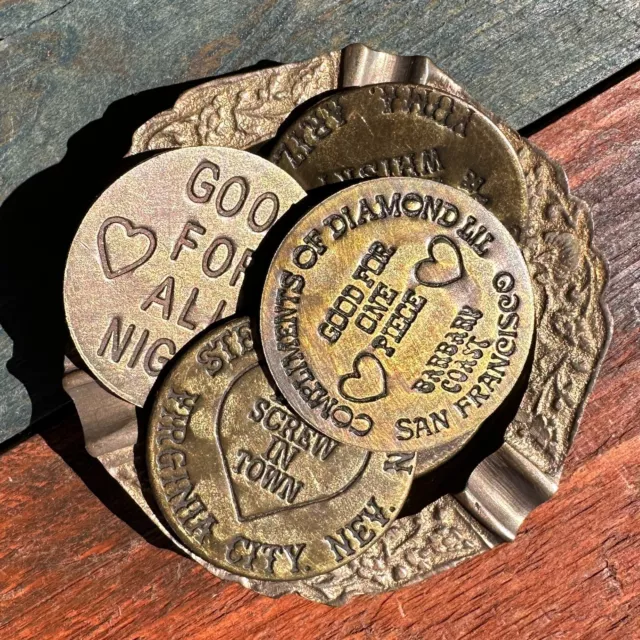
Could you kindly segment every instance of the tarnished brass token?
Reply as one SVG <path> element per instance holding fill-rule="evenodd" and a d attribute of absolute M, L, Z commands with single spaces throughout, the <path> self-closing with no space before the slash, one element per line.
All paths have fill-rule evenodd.
<path fill-rule="evenodd" d="M 302 114 L 278 139 L 270 155 L 270 160 L 292 175 L 307 190 L 326 184 L 361 178 L 406 176 L 429 178 L 464 190 L 505 222 L 517 220 L 527 208 L 527 196 L 524 176 L 515 152 L 505 137 L 491 120 L 471 105 L 456 97 L 423 85 L 390 83 L 347 90 L 324 99 Z"/>
<path fill-rule="evenodd" d="M 360 183 L 334 194 L 309 212 L 290 231 L 278 249 L 269 269 L 262 300 L 260 329 L 267 362 L 283 395 L 303 419 L 339 441 L 378 451 L 409 451 L 440 448 L 475 429 L 499 406 L 519 377 L 529 352 L 534 328 L 534 304 L 531 284 L 523 255 L 503 225 L 477 202 L 457 189 L 427 180 L 412 178 L 387 178 Z"/>
<path fill-rule="evenodd" d="M 65 272 L 64 292 L 66 316 L 77 349 L 92 372 L 110 391 L 135 404 L 142 406 L 159 371 L 178 349 L 212 322 L 234 312 L 242 278 L 255 249 L 268 229 L 293 204 L 306 194 L 290 176 L 267 161 L 247 152 L 226 148 L 202 147 L 172 150 L 139 164 L 108 188 L 87 213 L 72 244 Z"/>
<path fill-rule="evenodd" d="M 237 318 L 199 337 L 174 363 L 154 402 L 148 429 L 147 458 L 152 488 L 160 509 L 178 536 L 192 551 L 217 566 L 242 576 L 270 580 L 295 580 L 327 572 L 356 557 L 384 532 L 400 511 L 412 480 L 415 454 L 386 454 L 369 452 L 337 442 L 306 424 L 293 414 L 269 382 L 258 361 L 248 318 Z"/>

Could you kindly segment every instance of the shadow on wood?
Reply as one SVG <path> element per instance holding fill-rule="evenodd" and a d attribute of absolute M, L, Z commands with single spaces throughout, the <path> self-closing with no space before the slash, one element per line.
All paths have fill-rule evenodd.
<path fill-rule="evenodd" d="M 43 421 L 39 430 L 41 436 L 52 450 L 66 463 L 103 505 L 149 543 L 161 549 L 170 549 L 180 553 L 149 519 L 139 507 L 108 473 L 99 461 L 88 454 L 85 448 L 82 427 L 78 416 L 71 403 L 61 411 Z"/>

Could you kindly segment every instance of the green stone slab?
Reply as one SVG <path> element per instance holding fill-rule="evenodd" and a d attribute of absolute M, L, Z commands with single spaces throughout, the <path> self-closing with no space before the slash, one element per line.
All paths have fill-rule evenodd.
<path fill-rule="evenodd" d="M 7 439 L 66 401 L 59 385 L 64 338 L 61 296 L 61 275 L 67 246 L 79 218 L 112 176 L 122 169 L 118 164 L 133 130 L 157 111 L 170 107 L 185 86 L 151 90 L 228 72 L 269 60 L 286 62 L 300 60 L 356 42 L 395 53 L 428 55 L 477 98 L 516 127 L 522 127 L 553 110 L 640 57 L 640 2 L 629 0 L 516 0 L 368 1 L 286 0 L 278 1 L 250 0 L 218 2 L 200 0 L 0 0 L 0 291 L 0 398 L 0 442 Z"/>

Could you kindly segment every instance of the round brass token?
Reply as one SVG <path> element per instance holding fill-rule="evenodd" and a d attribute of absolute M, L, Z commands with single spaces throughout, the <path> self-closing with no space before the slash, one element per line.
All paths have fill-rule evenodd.
<path fill-rule="evenodd" d="M 527 191 L 523 173 L 515 151 L 493 122 L 471 105 L 456 97 L 423 85 L 390 83 L 347 90 L 324 99 L 302 114 L 278 139 L 269 159 L 288 172 L 307 190 L 326 184 L 362 178 L 406 176 L 428 178 L 462 189 L 507 223 L 518 220 L 527 209 Z"/>
<path fill-rule="evenodd" d="M 258 361 L 248 318 L 240 317 L 202 335 L 174 363 L 153 404 L 148 430 L 147 462 L 154 495 L 164 515 L 178 536 L 192 551 L 217 566 L 242 576 L 270 580 L 295 580 L 327 572 L 356 557 L 384 532 L 400 511 L 412 481 L 415 454 L 386 454 L 369 452 L 334 441 L 295 416 L 269 382 Z"/>
<path fill-rule="evenodd" d="M 141 163 L 110 186 L 89 210 L 72 243 L 65 272 L 64 295 L 67 320 L 76 347 L 89 368 L 106 387 L 124 399 L 141 407 L 163 365 L 188 341 L 209 324 L 234 312 L 244 272 L 264 234 L 291 205 L 306 195 L 291 177 L 264 159 L 247 152 L 227 148 L 203 147 L 172 150 Z"/>
<path fill-rule="evenodd" d="M 409 451 L 441 448 L 474 430 L 499 406 L 519 377 L 529 352 L 534 328 L 534 304 L 531 283 L 522 253 L 503 225 L 481 205 L 457 189 L 427 180 L 412 178 L 386 178 L 361 183 L 338 192 L 307 213 L 290 231 L 278 249 L 269 269 L 262 300 L 260 328 L 267 362 L 283 395 L 301 417 L 336 440 L 377 451 Z M 454 453 L 449 446 L 446 458 Z"/>

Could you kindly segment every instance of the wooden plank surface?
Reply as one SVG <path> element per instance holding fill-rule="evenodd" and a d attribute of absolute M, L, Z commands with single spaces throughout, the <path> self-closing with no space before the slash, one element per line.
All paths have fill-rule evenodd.
<path fill-rule="evenodd" d="M 79 425 L 72 414 L 52 422 L 42 433 L 4 453 L 0 478 L 0 638 L 219 638 L 416 639 L 452 640 L 465 637 L 530 639 L 551 638 L 626 640 L 640 636 L 640 314 L 638 292 L 640 268 L 640 145 L 636 128 L 640 117 L 640 71 L 538 132 L 533 141 L 566 166 L 571 186 L 593 206 L 596 238 L 611 262 L 610 304 L 615 324 L 613 340 L 572 450 L 558 494 L 529 517 L 516 541 L 427 581 L 390 594 L 359 598 L 336 610 L 291 596 L 274 601 L 218 579 L 167 547 L 132 504 L 121 495 L 100 466 L 83 451 Z"/>
<path fill-rule="evenodd" d="M 359 40 L 381 50 L 428 55 L 471 91 L 472 95 L 517 127 L 530 123 L 640 57 L 640 0 L 511 0 L 499 3 L 494 0 L 405 0 L 373 1 L 300 0 L 215 2 L 200 0 L 0 0 L 0 203 L 0 323 L 0 442 L 65 401 L 59 385 L 66 336 L 60 295 L 64 257 L 77 222 L 106 184 L 127 148 L 132 130 L 153 114 L 172 105 L 182 87 L 153 89 L 239 69 L 265 60 L 294 61 Z"/>

